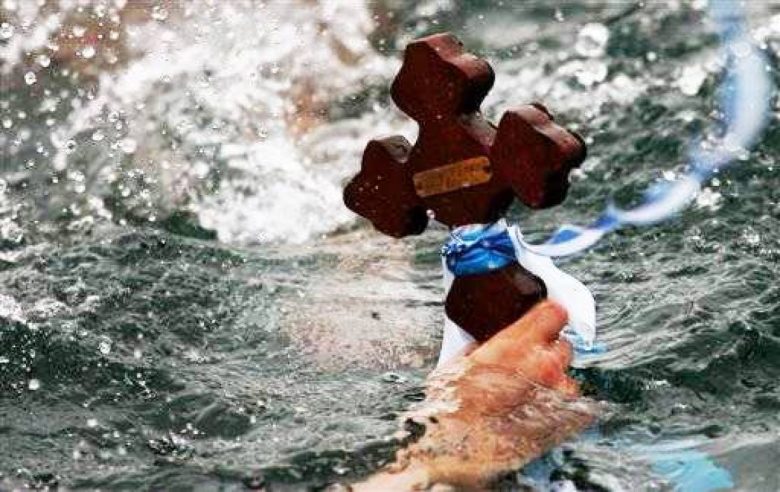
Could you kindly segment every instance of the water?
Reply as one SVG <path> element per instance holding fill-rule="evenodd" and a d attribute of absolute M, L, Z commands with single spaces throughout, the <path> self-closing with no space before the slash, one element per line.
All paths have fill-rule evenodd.
<path fill-rule="evenodd" d="M 409 39 L 431 32 L 450 29 L 493 64 L 498 78 L 484 110 L 495 119 L 508 107 L 538 98 L 589 141 L 589 155 L 564 206 L 545 212 L 511 211 L 533 239 L 563 222 L 587 223 L 610 194 L 629 204 L 649 182 L 671 178 L 682 169 L 688 138 L 717 117 L 714 105 L 720 62 L 704 2 L 599 3 L 495 2 L 266 2 L 162 1 L 141 9 L 134 2 L 59 2 L 59 8 L 40 9 L 34 1 L 6 0 L 0 8 L 2 182 L 0 200 L 0 479 L 3 488 L 26 485 L 95 489 L 247 488 L 266 484 L 280 490 L 319 486 L 374 471 L 395 452 L 395 417 L 422 397 L 422 382 L 435 360 L 442 310 L 438 249 L 446 233 L 440 228 L 401 242 L 382 237 L 349 214 L 340 203 L 341 183 L 356 170 L 364 143 L 373 136 L 400 132 L 412 140 L 415 127 L 389 103 L 387 86 L 399 64 L 399 51 Z M 780 266 L 780 177 L 775 159 L 780 149 L 780 129 L 775 112 L 765 139 L 744 161 L 712 182 L 682 217 L 655 228 L 621 231 L 584 256 L 567 261 L 564 267 L 588 284 L 597 297 L 601 339 L 610 349 L 576 371 L 587 393 L 608 402 L 610 409 L 596 431 L 566 446 L 557 470 L 583 487 L 627 490 L 668 488 L 667 479 L 652 465 L 648 450 L 705 451 L 732 474 L 737 490 L 780 489 L 780 386 Z M 774 61 L 780 48 L 780 5 L 755 1 L 748 6 L 753 33 Z"/>

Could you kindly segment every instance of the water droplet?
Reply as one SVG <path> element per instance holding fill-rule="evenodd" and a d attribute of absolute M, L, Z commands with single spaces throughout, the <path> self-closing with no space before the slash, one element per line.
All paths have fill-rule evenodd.
<path fill-rule="evenodd" d="M 28 85 L 32 85 L 36 83 L 37 79 L 37 77 L 35 73 L 31 71 L 28 71 L 24 76 L 25 83 Z"/>
<path fill-rule="evenodd" d="M 731 50 L 736 58 L 742 58 L 748 56 L 752 51 L 752 46 L 748 42 L 740 41 L 735 43 L 731 46 Z"/>
<path fill-rule="evenodd" d="M 25 320 L 22 308 L 13 297 L 4 294 L 0 294 L 0 317 L 20 322 L 24 322 Z"/>
<path fill-rule="evenodd" d="M 51 61 L 50 57 L 44 54 L 42 54 L 37 56 L 36 60 L 38 64 L 42 67 L 47 67 L 50 65 Z"/>
<path fill-rule="evenodd" d="M 749 228 L 744 230 L 742 235 L 743 239 L 747 245 L 752 246 L 756 246 L 761 242 L 760 236 L 757 232 Z"/>
<path fill-rule="evenodd" d="M 402 383 L 406 382 L 406 378 L 401 375 L 397 373 L 392 372 L 388 372 L 382 375 L 382 381 L 390 383 Z"/>
<path fill-rule="evenodd" d="M 0 38 L 5 39 L 9 39 L 13 36 L 15 29 L 13 25 L 4 21 L 0 26 Z"/>
<path fill-rule="evenodd" d="M 95 142 L 99 142 L 103 140 L 104 140 L 105 136 L 99 129 L 92 134 L 91 139 Z"/>
<path fill-rule="evenodd" d="M 126 138 L 121 141 L 119 146 L 121 151 L 127 154 L 134 154 L 137 148 L 137 143 L 134 139 L 130 138 Z"/>
<path fill-rule="evenodd" d="M 77 146 L 77 143 L 72 139 L 71 139 L 66 142 L 64 147 L 66 153 L 70 154 L 74 152 Z"/>
<path fill-rule="evenodd" d="M 721 195 L 718 191 L 714 191 L 710 188 L 703 188 L 700 192 L 696 197 L 696 204 L 699 208 L 703 208 L 713 210 L 717 210 L 721 199 Z"/>
<path fill-rule="evenodd" d="M 72 27 L 72 32 L 75 37 L 80 38 L 86 33 L 86 27 L 80 25 L 76 25 Z"/>
<path fill-rule="evenodd" d="M 609 38 L 609 31 L 607 27 L 599 23 L 589 23 L 584 25 L 578 34 L 577 40 L 575 46 L 575 51 L 582 56 L 591 57 L 596 57 L 603 56 L 606 50 L 606 46 Z"/>
<path fill-rule="evenodd" d="M 581 65 L 575 73 L 575 77 L 579 83 L 586 87 L 590 87 L 595 84 L 603 82 L 606 78 L 608 73 L 608 68 L 606 63 L 600 60 L 588 60 L 581 64 Z"/>
<path fill-rule="evenodd" d="M 687 66 L 683 69 L 681 74 L 676 83 L 677 86 L 684 95 L 693 96 L 697 94 L 707 77 L 707 73 L 701 66 L 695 65 Z"/>
<path fill-rule="evenodd" d="M 5 219 L 0 226 L 0 238 L 11 243 L 19 244 L 24 238 L 24 232 L 20 226 L 15 222 L 9 219 Z"/>
<path fill-rule="evenodd" d="M 106 337 L 102 338 L 98 344 L 98 348 L 101 354 L 106 355 L 108 355 L 111 351 L 112 345 L 112 341 Z"/>
<path fill-rule="evenodd" d="M 4 129 L 8 129 L 12 127 L 13 125 L 13 120 L 9 117 L 7 117 L 2 120 L 2 125 Z"/>
<path fill-rule="evenodd" d="M 37 379 L 30 379 L 28 383 L 28 388 L 33 391 L 40 389 L 41 384 L 39 380 Z"/>
<path fill-rule="evenodd" d="M 169 14 L 168 15 L 168 11 L 164 8 L 158 5 L 153 8 L 152 13 L 151 15 L 153 19 L 159 21 L 163 21 L 167 19 Z"/>
<path fill-rule="evenodd" d="M 98 420 L 95 418 L 89 418 L 87 421 L 87 426 L 91 428 L 97 427 L 98 425 Z"/>
<path fill-rule="evenodd" d="M 83 47 L 81 51 L 81 56 L 85 59 L 90 59 L 94 57 L 96 53 L 95 47 L 91 45 L 90 45 Z"/>

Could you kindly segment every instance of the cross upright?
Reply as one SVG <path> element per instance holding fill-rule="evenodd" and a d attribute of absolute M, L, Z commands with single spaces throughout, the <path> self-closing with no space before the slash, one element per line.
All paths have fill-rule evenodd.
<path fill-rule="evenodd" d="M 486 61 L 464 51 L 461 42 L 451 34 L 443 33 L 416 40 L 407 46 L 402 66 L 392 85 L 392 99 L 401 110 L 419 124 L 418 140 L 412 146 L 402 135 L 371 140 L 365 150 L 360 171 L 345 187 L 344 200 L 349 208 L 370 220 L 379 231 L 395 237 L 418 234 L 425 230 L 430 216 L 451 227 L 469 224 L 493 222 L 503 216 L 515 198 L 531 208 L 545 208 L 561 203 L 568 189 L 568 173 L 585 158 L 585 146 L 580 137 L 557 125 L 548 111 L 540 104 L 525 105 L 505 112 L 497 128 L 480 113 L 480 105 L 494 83 L 494 72 Z"/>

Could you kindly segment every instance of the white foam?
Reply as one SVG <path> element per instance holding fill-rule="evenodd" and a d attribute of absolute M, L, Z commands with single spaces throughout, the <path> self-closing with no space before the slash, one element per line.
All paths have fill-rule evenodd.
<path fill-rule="evenodd" d="M 118 114 L 127 126 L 127 134 L 113 143 L 115 148 L 129 155 L 144 171 L 158 174 L 157 181 L 167 185 L 158 202 L 176 208 L 187 202 L 204 226 L 216 230 L 221 241 L 251 243 L 262 241 L 304 241 L 348 222 L 354 217 L 341 205 L 342 181 L 358 168 L 360 153 L 367 140 L 383 128 L 390 130 L 393 112 L 378 107 L 354 122 L 327 123 L 301 134 L 296 127 L 294 100 L 300 94 L 312 103 L 312 111 L 330 107 L 335 101 L 372 83 L 387 85 L 399 63 L 376 53 L 367 40 L 373 26 L 365 4 L 346 0 L 317 3 L 306 9 L 290 8 L 288 1 L 266 2 L 262 8 L 242 2 L 213 2 L 199 0 L 188 3 L 185 12 L 166 16 L 166 22 L 150 22 L 129 28 L 129 48 L 139 57 L 118 73 L 102 73 L 96 98 L 74 111 L 66 126 L 68 136 L 106 124 L 106 114 Z M 205 193 L 200 181 L 211 173 L 219 173 L 219 188 Z M 67 158 L 63 145 L 54 163 L 64 169 Z M 179 142 L 173 150 L 163 128 L 174 134 Z M 217 149 L 213 154 L 197 154 L 203 147 Z M 304 118 L 317 118 L 316 114 L 303 114 Z"/>

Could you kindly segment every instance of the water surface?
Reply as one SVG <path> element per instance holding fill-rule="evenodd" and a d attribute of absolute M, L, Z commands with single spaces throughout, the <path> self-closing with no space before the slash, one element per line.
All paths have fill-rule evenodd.
<path fill-rule="evenodd" d="M 367 139 L 398 132 L 414 139 L 415 126 L 391 105 L 387 88 L 409 39 L 449 29 L 494 66 L 498 80 L 483 109 L 494 119 L 510 106 L 540 99 L 588 141 L 590 153 L 563 206 L 540 213 L 514 208 L 510 215 L 534 238 L 564 222 L 585 223 L 600 211 L 608 195 L 629 204 L 646 185 L 682 172 L 688 140 L 718 119 L 715 95 L 721 64 L 704 2 L 550 2 L 436 1 L 255 2 L 249 1 L 59 2 L 59 7 L 7 0 L 0 6 L 2 187 L 0 205 L 0 485 L 94 489 L 241 489 L 266 485 L 279 490 L 318 487 L 373 471 L 393 455 L 397 416 L 422 396 L 422 382 L 436 359 L 443 313 L 438 251 L 447 231 L 435 227 L 422 237 L 396 241 L 381 236 L 341 206 L 341 185 L 356 170 Z M 648 455 L 702 450 L 731 474 L 737 490 L 773 491 L 780 489 L 780 287 L 780 179 L 776 159 L 780 144 L 776 111 L 764 140 L 746 159 L 708 185 L 687 213 L 659 227 L 621 231 L 563 267 L 590 286 L 598 301 L 599 335 L 609 351 L 581 363 L 577 375 L 587 393 L 609 403 L 610 411 L 592 433 L 566 446 L 555 471 L 585 490 L 662 490 L 672 485 Z M 754 2 L 749 5 L 751 30 L 774 64 L 780 44 L 780 4 Z"/>

